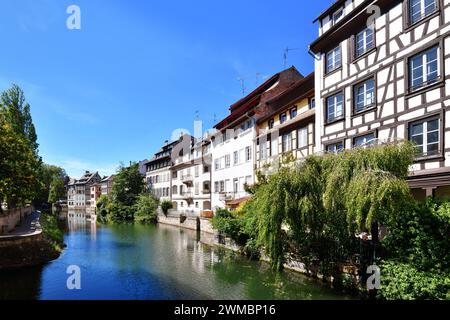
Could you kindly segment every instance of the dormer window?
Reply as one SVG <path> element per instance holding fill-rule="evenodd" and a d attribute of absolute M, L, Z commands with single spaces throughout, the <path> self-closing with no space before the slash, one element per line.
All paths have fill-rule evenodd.
<path fill-rule="evenodd" d="M 340 9 L 334 13 L 332 18 L 333 20 L 333 25 L 337 24 L 344 16 L 344 11 L 342 7 L 341 9 Z"/>

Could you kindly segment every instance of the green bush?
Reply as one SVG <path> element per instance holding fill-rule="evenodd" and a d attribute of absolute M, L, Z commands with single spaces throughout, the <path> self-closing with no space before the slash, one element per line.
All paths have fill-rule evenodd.
<path fill-rule="evenodd" d="M 153 195 L 148 194 L 144 194 L 139 196 L 135 205 L 135 220 L 139 222 L 157 222 L 157 210 L 159 202 Z"/>
<path fill-rule="evenodd" d="M 165 200 L 161 202 L 161 209 L 163 212 L 166 217 L 167 215 L 169 210 L 173 208 L 173 206 L 172 202 L 168 200 Z"/>
<path fill-rule="evenodd" d="M 450 275 L 444 273 L 426 272 L 420 271 L 410 264 L 399 263 L 392 261 L 387 261 L 381 264 L 381 288 L 378 292 L 379 299 L 394 300 L 420 300 L 428 299 L 437 300 L 450 299 Z"/>
<path fill-rule="evenodd" d="M 450 231 L 450 202 L 439 203 L 429 199 L 426 203 L 418 204 L 410 206 L 409 210 L 404 210 L 399 212 L 395 220 L 389 226 L 389 233 L 383 241 L 383 245 L 387 252 L 389 258 L 395 259 L 412 265 L 422 271 L 450 271 L 450 243 L 449 239 Z"/>

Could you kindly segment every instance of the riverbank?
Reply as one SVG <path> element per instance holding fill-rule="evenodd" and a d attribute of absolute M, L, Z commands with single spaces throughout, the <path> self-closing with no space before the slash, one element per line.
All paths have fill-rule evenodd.
<path fill-rule="evenodd" d="M 58 227 L 56 217 L 50 214 L 43 214 L 35 212 L 27 218 L 23 223 L 24 225 L 18 227 L 16 231 L 4 236 L 0 237 L 0 249 L 2 253 L 0 257 L 0 269 L 9 269 L 34 266 L 43 264 L 58 258 L 62 252 L 64 244 L 63 233 Z"/>

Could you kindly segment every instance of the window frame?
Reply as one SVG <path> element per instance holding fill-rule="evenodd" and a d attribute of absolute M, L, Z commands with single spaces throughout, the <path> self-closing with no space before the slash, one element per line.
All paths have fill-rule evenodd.
<path fill-rule="evenodd" d="M 291 120 L 297 117 L 298 115 L 298 107 L 296 106 L 292 106 L 294 107 L 290 108 L 289 112 L 290 118 Z M 294 117 L 293 114 L 293 113 L 295 113 Z"/>
<path fill-rule="evenodd" d="M 282 148 L 282 154 L 290 152 L 294 150 L 292 132 L 290 132 L 281 135 L 282 141 L 281 140 Z M 285 137 L 290 137 L 290 139 L 288 139 L 288 142 L 290 146 L 289 150 L 287 150 L 285 149 L 284 140 Z"/>
<path fill-rule="evenodd" d="M 287 117 L 287 113 L 285 112 L 281 113 L 280 112 L 279 119 L 280 125 L 284 123 L 288 120 Z M 285 117 L 285 120 L 282 120 L 282 117 Z"/>
<path fill-rule="evenodd" d="M 325 53 L 324 65 L 325 75 L 328 75 L 338 71 L 342 69 L 343 60 L 342 53 L 342 45 L 340 44 L 338 45 Z M 340 63 L 338 66 L 334 65 L 333 69 L 329 69 L 328 66 L 328 58 L 329 54 L 336 51 L 336 49 L 339 49 L 340 55 Z M 333 58 L 335 65 L 336 60 L 335 55 Z"/>
<path fill-rule="evenodd" d="M 409 31 L 409 29 L 416 27 L 421 24 L 439 15 L 441 16 L 440 23 L 441 25 L 443 20 L 442 17 L 441 13 L 443 6 L 441 0 L 435 0 L 436 8 L 433 12 L 425 16 L 423 16 L 418 20 L 414 22 L 412 21 L 411 8 L 410 3 L 411 5 L 411 0 L 404 0 L 403 6 L 404 20 L 405 21 L 404 26 L 404 31 Z"/>
<path fill-rule="evenodd" d="M 300 127 L 296 129 L 297 139 L 296 138 L 297 149 L 301 150 L 304 149 L 308 148 L 310 144 L 309 133 L 309 124 L 306 125 L 301 127 Z M 302 146 L 300 144 L 300 131 L 306 129 L 306 145 Z"/>
<path fill-rule="evenodd" d="M 377 107 L 377 78 L 376 74 L 372 74 L 368 76 L 359 81 L 353 85 L 352 86 L 352 116 L 357 116 L 374 109 Z M 357 110 L 357 101 L 356 97 L 357 93 L 357 87 L 362 85 L 371 80 L 375 81 L 374 82 L 374 97 L 373 102 L 370 106 L 366 106 L 362 109 L 358 111 Z"/>
<path fill-rule="evenodd" d="M 377 47 L 376 42 L 376 29 L 375 25 L 370 25 L 372 26 L 366 27 L 358 32 L 352 36 L 352 49 L 351 51 L 353 55 L 353 62 L 354 62 L 360 59 L 374 51 Z M 372 29 L 372 34 L 373 40 L 372 42 L 373 44 L 371 48 L 365 48 L 364 52 L 358 55 L 357 49 L 358 41 L 358 35 L 368 30 L 368 29 Z M 364 38 L 364 42 L 366 42 L 366 38 Z"/>
<path fill-rule="evenodd" d="M 422 162 L 432 160 L 440 159 L 444 159 L 445 147 L 445 110 L 441 110 L 440 112 L 430 113 L 414 119 L 408 121 L 405 126 L 405 137 L 407 137 L 410 142 L 410 127 L 416 123 L 423 122 L 435 119 L 439 119 L 439 131 L 438 129 L 439 137 L 439 151 L 437 154 L 428 156 L 420 156 L 416 157 L 415 162 Z"/>
<path fill-rule="evenodd" d="M 342 7 L 336 10 L 336 11 L 332 13 L 331 18 L 332 25 L 334 26 L 341 21 L 344 17 L 345 16 L 344 7 Z M 334 18 L 340 13 L 341 13 L 341 16 L 337 19 Z"/>
<path fill-rule="evenodd" d="M 375 131 L 367 131 L 361 134 L 356 135 L 353 137 L 352 138 L 352 149 L 356 148 L 360 148 L 362 146 L 356 146 L 355 141 L 355 140 L 366 136 L 373 135 L 373 139 L 369 141 L 376 140 L 378 137 L 378 133 L 375 129 Z M 369 145 L 367 145 L 363 147 L 367 147 Z"/>
<path fill-rule="evenodd" d="M 405 97 L 411 97 L 434 88 L 442 86 L 445 84 L 445 69 L 444 50 L 444 46 L 443 37 L 426 45 L 412 52 L 404 58 L 404 77 L 406 92 Z M 435 82 L 425 85 L 423 85 L 412 91 L 410 80 L 411 75 L 409 62 L 413 58 L 430 50 L 435 47 L 438 49 L 437 60 L 438 68 L 438 72 L 439 76 Z"/>
<path fill-rule="evenodd" d="M 324 109 L 325 107 L 324 114 L 324 124 L 327 125 L 332 124 L 336 122 L 343 121 L 345 118 L 345 91 L 343 90 L 338 90 L 324 97 Z M 342 114 L 339 118 L 335 118 L 331 120 L 328 120 L 328 99 L 335 96 L 342 94 Z"/>
<path fill-rule="evenodd" d="M 345 141 L 343 140 L 338 140 L 340 141 L 335 141 L 325 145 L 325 150 L 327 153 L 331 153 L 336 154 L 345 150 Z M 342 147 L 344 147 L 340 150 L 342 151 L 334 152 L 330 152 L 328 149 L 328 147 L 336 145 L 339 145 L 337 144 L 342 144 Z"/>

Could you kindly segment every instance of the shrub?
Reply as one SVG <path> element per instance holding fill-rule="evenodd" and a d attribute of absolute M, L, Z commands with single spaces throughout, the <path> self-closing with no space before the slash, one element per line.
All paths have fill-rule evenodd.
<path fill-rule="evenodd" d="M 166 217 L 167 215 L 169 210 L 173 208 L 173 206 L 172 202 L 168 200 L 165 200 L 161 202 L 161 209 L 163 212 Z"/>
<path fill-rule="evenodd" d="M 144 194 L 139 196 L 136 203 L 134 207 L 136 212 L 135 213 L 135 217 L 136 221 L 141 222 L 157 222 L 157 216 L 158 200 L 152 195 L 148 194 Z"/>
<path fill-rule="evenodd" d="M 381 264 L 381 288 L 378 292 L 379 299 L 394 300 L 406 300 L 431 299 L 433 300 L 450 299 L 450 274 L 418 271 L 413 265 L 395 262 L 396 261 L 387 261 Z"/>

